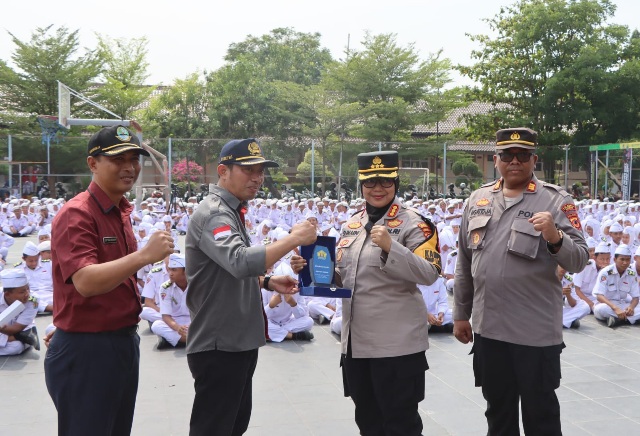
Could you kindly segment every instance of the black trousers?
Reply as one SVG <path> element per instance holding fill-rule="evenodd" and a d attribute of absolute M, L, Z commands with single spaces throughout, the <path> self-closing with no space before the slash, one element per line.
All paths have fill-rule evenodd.
<path fill-rule="evenodd" d="M 245 433 L 249 424 L 252 407 L 252 380 L 258 360 L 258 349 L 241 352 L 207 351 L 187 355 L 188 364 L 194 380 L 195 395 L 190 422 L 190 436 L 238 436 Z"/>
<path fill-rule="evenodd" d="M 349 346 L 347 355 L 342 356 L 343 381 L 346 396 L 350 396 L 355 403 L 355 420 L 362 436 L 421 436 L 423 427 L 418 411 L 418 403 L 425 398 L 425 372 L 428 368 L 425 352 L 402 356 L 382 358 L 351 358 Z"/>
<path fill-rule="evenodd" d="M 487 419 L 489 436 L 508 436 L 519 435 L 519 401 L 522 411 L 522 420 L 525 434 L 547 436 L 561 435 L 560 408 L 555 391 L 560 385 L 561 372 L 560 367 L 560 357 L 564 344 L 554 346 L 538 347 L 520 345 L 484 338 L 476 333 L 472 350 L 473 356 L 473 364 L 476 386 L 481 386 L 483 395 L 488 404 L 485 414 Z"/>
<path fill-rule="evenodd" d="M 128 334 L 69 333 L 57 329 L 47 351 L 44 364 L 46 385 L 58 413 L 58 434 L 62 436 L 121 436 L 130 434 L 133 420 L 139 377 L 140 339 L 134 329 Z"/>

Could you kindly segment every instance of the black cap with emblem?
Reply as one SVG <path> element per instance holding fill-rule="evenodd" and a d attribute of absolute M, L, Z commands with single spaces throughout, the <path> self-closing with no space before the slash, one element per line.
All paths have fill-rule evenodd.
<path fill-rule="evenodd" d="M 537 145 L 537 132 L 528 128 L 518 127 L 520 128 L 509 128 L 500 130 L 496 132 L 496 150 L 502 150 L 515 147 L 532 150 L 535 150 Z"/>
<path fill-rule="evenodd" d="M 227 165 L 231 164 L 240 165 L 249 165 L 264 164 L 265 167 L 280 167 L 276 162 L 270 160 L 266 160 L 263 155 L 262 150 L 258 142 L 255 138 L 249 138 L 247 139 L 241 139 L 233 140 L 225 144 L 222 149 L 220 154 L 219 163 Z"/>
<path fill-rule="evenodd" d="M 88 155 L 91 156 L 103 155 L 112 156 L 131 150 L 137 151 L 146 156 L 150 156 L 149 152 L 144 149 L 140 144 L 140 140 L 132 131 L 122 125 L 118 126 L 105 127 L 93 135 L 90 139 L 88 145 Z"/>
<path fill-rule="evenodd" d="M 365 180 L 373 178 L 398 178 L 399 157 L 397 151 L 377 151 L 379 152 L 362 153 L 357 155 L 358 171 L 358 180 Z"/>

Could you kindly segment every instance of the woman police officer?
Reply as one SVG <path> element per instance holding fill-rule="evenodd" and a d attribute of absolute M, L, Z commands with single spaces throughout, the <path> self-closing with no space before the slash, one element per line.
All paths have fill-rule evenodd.
<path fill-rule="evenodd" d="M 405 207 L 397 196 L 399 186 L 398 171 L 398 153 L 393 150 L 358 154 L 360 190 L 366 202 L 366 209 L 353 215 L 343 226 L 336 256 L 336 279 L 343 287 L 352 289 L 352 298 L 343 300 L 342 351 L 342 362 L 345 396 L 350 396 L 355 403 L 355 419 L 362 435 L 422 435 L 422 422 L 418 412 L 418 403 L 425 398 L 425 372 L 428 368 L 425 352 L 428 347 L 427 309 L 417 284 L 432 284 L 437 278 L 441 269 L 436 226 L 416 211 Z M 295 272 L 299 271 L 305 263 L 302 258 L 297 257 L 291 261 Z"/>

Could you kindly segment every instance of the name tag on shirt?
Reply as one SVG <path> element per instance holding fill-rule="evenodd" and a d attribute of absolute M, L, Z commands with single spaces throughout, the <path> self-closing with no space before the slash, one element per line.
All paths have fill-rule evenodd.
<path fill-rule="evenodd" d="M 113 236 L 109 236 L 111 237 L 103 237 L 103 243 L 106 244 L 117 244 L 117 237 Z"/>

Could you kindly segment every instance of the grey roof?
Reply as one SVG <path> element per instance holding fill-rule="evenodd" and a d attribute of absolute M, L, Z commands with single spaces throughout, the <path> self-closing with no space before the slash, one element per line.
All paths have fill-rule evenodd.
<path fill-rule="evenodd" d="M 426 136 L 435 135 L 436 133 L 443 134 L 449 134 L 453 129 L 460 128 L 464 128 L 466 125 L 464 118 L 465 115 L 485 114 L 495 109 L 506 109 L 510 107 L 510 105 L 504 104 L 498 104 L 478 102 L 473 102 L 465 107 L 460 107 L 453 110 L 446 119 L 436 123 L 425 125 L 417 125 L 414 129 L 413 134 L 419 136 Z"/>

